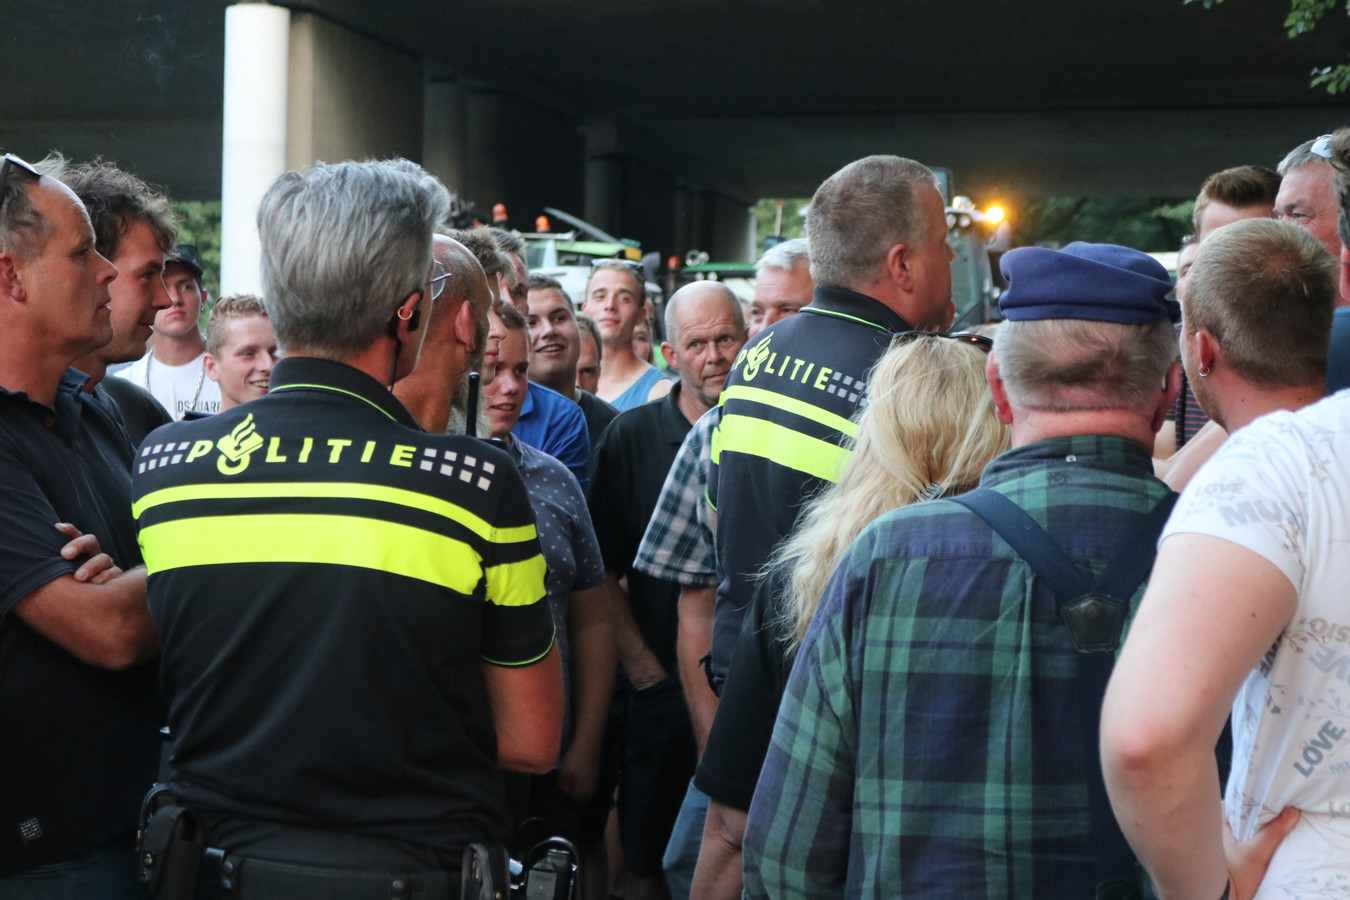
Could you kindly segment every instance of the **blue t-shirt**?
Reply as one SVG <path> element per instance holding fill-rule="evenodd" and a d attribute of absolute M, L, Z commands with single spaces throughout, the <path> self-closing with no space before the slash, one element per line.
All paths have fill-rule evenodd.
<path fill-rule="evenodd" d="M 584 414 L 576 403 L 564 396 L 544 386 L 530 381 L 519 419 L 511 433 L 523 442 L 543 451 L 562 462 L 576 477 L 583 491 L 587 490 L 590 441 Z"/>

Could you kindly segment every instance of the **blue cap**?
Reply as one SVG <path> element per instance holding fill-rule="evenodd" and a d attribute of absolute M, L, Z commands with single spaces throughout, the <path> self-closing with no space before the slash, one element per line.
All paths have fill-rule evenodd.
<path fill-rule="evenodd" d="M 1005 319 L 1012 321 L 1072 319 L 1132 324 L 1145 324 L 1168 319 L 1176 323 L 1180 318 L 1180 305 L 1167 297 L 1173 286 L 1166 269 L 1150 255 L 1122 246 L 1075 242 L 1058 251 L 1030 246 L 1013 250 L 1004 255 L 999 268 L 1010 285 L 998 300 Z"/>

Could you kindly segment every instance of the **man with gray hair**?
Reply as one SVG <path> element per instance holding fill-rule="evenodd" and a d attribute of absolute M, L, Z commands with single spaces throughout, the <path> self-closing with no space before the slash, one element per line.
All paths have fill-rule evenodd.
<path fill-rule="evenodd" d="M 1282 179 L 1275 203 L 1275 216 L 1307 229 L 1332 256 L 1339 259 L 1341 243 L 1337 234 L 1338 206 L 1336 188 L 1336 172 L 1332 164 L 1332 135 L 1327 134 L 1301 144 L 1288 153 L 1276 168 Z"/>
<path fill-rule="evenodd" d="M 446 189 L 414 163 L 395 160 L 322 165 L 278 177 L 259 207 L 264 296 L 282 353 L 265 397 L 201 421 L 176 423 L 156 431 L 140 451 L 133 479 L 134 508 L 149 571 L 149 606 L 163 640 L 161 680 L 169 701 L 174 750 L 168 790 L 199 822 L 206 845 L 200 881 L 235 897 L 451 895 L 467 844 L 506 840 L 510 822 L 498 769 L 543 772 L 552 768 L 561 732 L 561 673 L 543 588 L 544 566 L 525 489 L 509 455 L 477 439 L 424 433 L 389 387 L 415 369 L 432 303 L 433 231 L 449 210 Z M 167 865 L 155 846 L 145 846 L 146 867 Z"/>
<path fill-rule="evenodd" d="M 63 183 L 7 153 L 0 157 L 0 472 L 5 501 L 0 504 L 0 705 L 0 896 L 17 898 L 86 897 L 132 900 L 140 894 L 132 860 L 137 804 L 157 773 L 163 712 L 153 661 L 159 642 L 145 602 L 146 576 L 132 523 L 130 471 L 134 455 L 119 416 L 83 389 L 89 378 L 68 365 L 114 338 L 108 286 L 119 273 L 98 251 L 96 233 L 78 197 Z M 86 533 L 80 546 L 66 546 L 72 527 Z M 90 579 L 90 565 L 100 563 L 106 577 Z"/>
<path fill-rule="evenodd" d="M 997 331 L 986 371 L 998 417 L 1010 426 L 1012 448 L 987 466 L 980 488 L 955 499 L 916 503 L 880 517 L 862 533 L 833 576 L 796 657 L 747 821 L 744 848 L 747 897 L 1128 897 L 1140 879 L 1105 801 L 1096 751 L 1096 722 L 1109 666 L 1167 512 L 1170 490 L 1152 474 L 1150 447 L 1180 385 L 1173 324 L 1180 317 L 1166 270 L 1149 256 L 1121 247 L 1075 243 L 1059 251 L 1025 247 L 1006 254 L 1000 266 L 1010 285 L 999 301 L 1006 320 Z"/>
<path fill-rule="evenodd" d="M 752 339 L 760 331 L 795 313 L 811 302 L 814 285 L 811 277 L 809 246 L 806 238 L 795 238 L 781 243 L 765 251 L 755 266 L 756 280 L 748 325 Z"/>
<path fill-rule="evenodd" d="M 675 456 L 693 423 L 715 406 L 734 359 L 746 339 L 742 309 L 735 295 L 720 282 L 700 281 L 683 286 L 670 297 L 665 313 L 668 339 L 661 351 L 681 379 L 667 396 L 621 413 L 604 432 L 596 452 L 595 481 L 588 501 L 604 559 L 619 657 L 633 689 L 627 697 L 619 812 L 626 862 L 636 887 L 654 891 L 662 882 L 662 858 L 695 762 L 695 740 L 681 687 L 676 649 L 678 584 L 634 569 L 632 564 Z M 619 581 L 627 577 L 626 591 Z"/>
<path fill-rule="evenodd" d="M 710 517 L 706 500 L 706 472 L 711 434 L 719 419 L 716 410 L 709 410 L 690 429 L 671 466 L 634 561 L 634 568 L 649 576 L 680 584 L 677 652 L 680 677 L 693 726 L 696 746 L 701 759 L 717 706 L 717 696 L 712 692 L 700 661 L 711 649 L 714 607 L 718 578 Z M 795 238 L 767 250 L 756 265 L 755 291 L 747 334 L 751 341 L 765 328 L 795 314 L 809 303 L 814 285 L 810 278 L 808 245 L 804 238 Z M 690 897 L 709 797 L 691 781 L 662 862 L 674 900 Z M 739 830 L 720 824 L 719 833 L 728 836 L 719 849 L 730 847 L 734 836 L 735 847 L 739 847 Z M 739 852 L 726 864 L 739 870 Z"/>

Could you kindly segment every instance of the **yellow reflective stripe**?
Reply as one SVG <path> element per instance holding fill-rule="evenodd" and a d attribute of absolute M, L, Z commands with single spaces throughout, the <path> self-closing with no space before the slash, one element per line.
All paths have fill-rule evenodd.
<path fill-rule="evenodd" d="M 182 567 L 247 563 L 313 563 L 352 566 L 400 575 L 447 587 L 463 595 L 473 594 L 483 570 L 480 556 L 467 543 L 422 529 L 371 518 L 336 515 L 278 514 L 198 517 L 182 519 L 141 529 L 139 540 L 149 575 Z"/>
<path fill-rule="evenodd" d="M 811 420 L 824 425 L 834 431 L 853 437 L 857 436 L 857 425 L 852 420 L 828 411 L 802 400 L 777 393 L 769 390 L 743 385 L 735 385 L 724 389 L 720 402 L 724 403 L 729 399 L 740 399 L 770 406 Z"/>
<path fill-rule="evenodd" d="M 538 554 L 526 560 L 488 567 L 486 571 L 487 595 L 489 601 L 498 606 L 526 606 L 534 603 L 544 597 L 544 580 L 547 566 L 542 554 Z"/>
<path fill-rule="evenodd" d="M 349 482 L 315 483 L 235 483 L 182 485 L 158 490 L 146 495 L 133 505 L 133 517 L 139 520 L 146 510 L 166 503 L 199 500 L 272 498 L 346 498 L 379 501 L 426 511 L 455 521 L 483 539 L 497 543 L 519 543 L 536 537 L 535 527 L 531 525 L 495 529 L 483 519 L 460 506 L 426 494 L 393 487 Z"/>
<path fill-rule="evenodd" d="M 724 416 L 714 436 L 714 455 L 719 457 L 721 452 L 739 452 L 763 458 L 803 473 L 832 482 L 837 481 L 853 451 L 801 433 L 775 423 L 742 415 Z"/>
<path fill-rule="evenodd" d="M 528 666 L 539 662 L 546 658 L 556 644 L 556 628 L 555 626 L 553 636 L 547 649 L 542 652 L 532 659 L 516 662 L 505 662 L 497 660 L 487 656 L 480 657 L 484 662 L 504 668 L 515 668 Z"/>

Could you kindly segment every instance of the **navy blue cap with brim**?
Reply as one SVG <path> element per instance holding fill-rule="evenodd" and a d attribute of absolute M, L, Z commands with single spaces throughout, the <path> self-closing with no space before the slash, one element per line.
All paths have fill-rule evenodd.
<path fill-rule="evenodd" d="M 1176 323 L 1180 318 L 1180 304 L 1167 297 L 1173 286 L 1166 269 L 1150 255 L 1122 246 L 1076 242 L 1058 250 L 1035 247 L 1018 248 L 1005 254 L 999 266 L 1009 285 L 998 302 L 1006 321 L 1072 319 L 1130 324 L 1146 324 L 1167 319 Z"/>
<path fill-rule="evenodd" d="M 198 250 L 196 245 L 183 243 L 178 245 L 165 256 L 166 265 L 174 263 L 183 265 L 190 269 L 200 280 L 204 273 L 198 259 Z"/>

